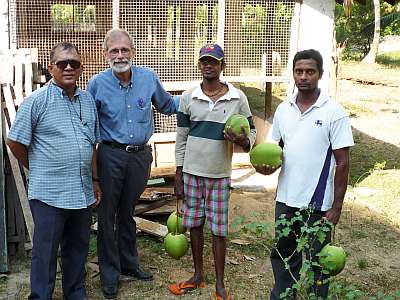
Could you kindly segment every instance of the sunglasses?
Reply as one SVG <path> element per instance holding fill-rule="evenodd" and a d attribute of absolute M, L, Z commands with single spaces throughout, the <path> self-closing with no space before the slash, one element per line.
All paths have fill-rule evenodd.
<path fill-rule="evenodd" d="M 214 66 L 218 65 L 222 63 L 222 61 L 209 57 L 204 57 L 200 59 L 199 62 L 204 65 L 210 65 Z"/>
<path fill-rule="evenodd" d="M 59 61 L 52 64 L 56 65 L 59 69 L 64 70 L 69 64 L 71 68 L 76 69 L 80 68 L 81 66 L 81 62 L 76 60 L 63 60 Z"/>

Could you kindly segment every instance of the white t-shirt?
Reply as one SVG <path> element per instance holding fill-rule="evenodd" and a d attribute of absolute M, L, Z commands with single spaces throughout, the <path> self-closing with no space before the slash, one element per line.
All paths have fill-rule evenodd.
<path fill-rule="evenodd" d="M 273 119 L 272 139 L 276 141 L 282 139 L 284 143 L 282 168 L 279 177 L 276 200 L 285 204 L 290 207 L 305 208 L 312 204 L 315 210 L 328 211 L 332 206 L 333 200 L 335 160 L 332 150 L 353 146 L 354 144 L 348 113 L 337 103 L 321 92 L 315 104 L 302 114 L 296 103 L 297 92 L 278 106 Z"/>

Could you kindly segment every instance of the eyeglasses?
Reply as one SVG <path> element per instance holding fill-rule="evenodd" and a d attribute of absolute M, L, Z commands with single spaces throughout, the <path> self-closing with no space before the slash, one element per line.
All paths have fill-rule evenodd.
<path fill-rule="evenodd" d="M 130 53 L 131 49 L 127 48 L 120 48 L 122 49 L 117 48 L 114 48 L 109 50 L 108 49 L 108 53 L 113 56 L 117 56 L 120 52 L 122 55 L 126 55 Z"/>
<path fill-rule="evenodd" d="M 209 57 L 204 57 L 200 59 L 199 62 L 204 65 L 210 65 L 214 66 L 218 65 L 222 63 L 223 62 L 216 59 Z"/>
<path fill-rule="evenodd" d="M 81 66 L 81 62 L 76 60 L 63 60 L 53 63 L 52 64 L 56 65 L 59 69 L 63 70 L 69 65 L 71 68 L 76 69 L 80 68 Z"/>

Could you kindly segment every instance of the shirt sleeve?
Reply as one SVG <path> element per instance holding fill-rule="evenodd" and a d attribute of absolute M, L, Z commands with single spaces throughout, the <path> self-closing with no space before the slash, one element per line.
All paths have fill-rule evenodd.
<path fill-rule="evenodd" d="M 190 114 L 187 108 L 187 102 L 188 97 L 181 96 L 179 104 L 179 109 L 177 113 L 177 131 L 176 135 L 175 154 L 176 166 L 183 166 L 186 148 L 187 140 L 190 128 Z"/>
<path fill-rule="evenodd" d="M 99 107 L 100 103 L 100 102 L 96 100 L 96 90 L 97 90 L 96 86 L 96 81 L 95 77 L 94 77 L 90 79 L 87 85 L 87 91 L 90 93 L 94 100 L 97 108 Z"/>
<path fill-rule="evenodd" d="M 152 102 L 156 109 L 160 112 L 164 114 L 169 115 L 173 114 L 177 112 L 176 101 L 180 101 L 176 99 L 175 100 L 173 96 L 165 90 L 157 74 L 153 73 L 155 88 L 154 92 L 152 96 Z"/>
<path fill-rule="evenodd" d="M 270 138 L 271 136 L 271 139 L 277 142 L 278 142 L 281 140 L 282 136 L 281 131 L 280 133 L 279 118 L 280 114 L 279 113 L 279 107 L 278 107 L 274 115 L 272 126 L 272 132 Z"/>
<path fill-rule="evenodd" d="M 8 138 L 13 141 L 20 143 L 28 147 L 31 143 L 34 129 L 36 126 L 38 119 L 37 104 L 33 96 L 32 96 L 25 99 L 20 106 L 17 112 L 16 117 L 9 131 Z"/>
<path fill-rule="evenodd" d="M 334 150 L 335 150 L 347 147 L 354 146 L 354 142 L 351 127 L 349 118 L 346 116 L 334 121 L 331 123 L 330 132 L 330 138 L 333 151 Z"/>
<path fill-rule="evenodd" d="M 250 149 L 252 148 L 255 142 L 257 133 L 253 118 L 249 105 L 248 100 L 245 94 L 241 91 L 240 90 L 241 99 L 242 103 L 241 104 L 240 110 L 241 110 L 240 114 L 243 114 L 241 115 L 246 116 L 250 126 L 250 132 L 249 136 L 250 144 Z"/>

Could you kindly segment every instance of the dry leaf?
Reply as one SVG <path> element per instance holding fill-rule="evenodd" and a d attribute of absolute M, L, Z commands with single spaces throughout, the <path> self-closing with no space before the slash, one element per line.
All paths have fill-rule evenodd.
<path fill-rule="evenodd" d="M 232 258 L 227 257 L 226 262 L 229 264 L 235 265 L 239 265 L 239 262 L 236 260 Z"/>
<path fill-rule="evenodd" d="M 246 260 L 251 261 L 252 261 L 256 259 L 257 258 L 253 256 L 249 256 L 245 255 L 243 256 Z"/>
<path fill-rule="evenodd" d="M 231 240 L 232 243 L 240 245 L 250 245 L 251 243 L 250 241 L 242 239 L 235 239 Z"/>

